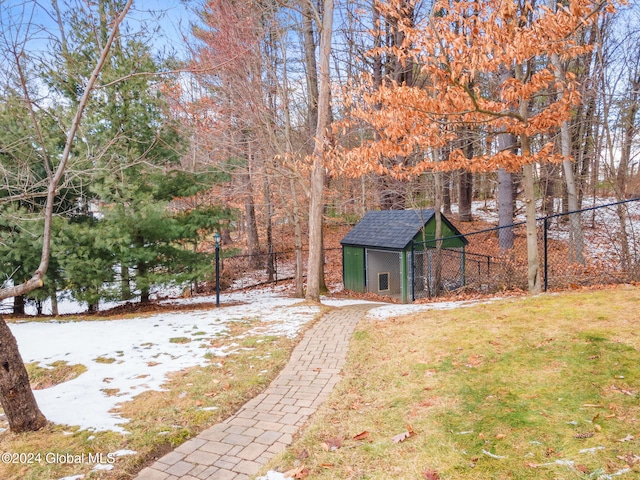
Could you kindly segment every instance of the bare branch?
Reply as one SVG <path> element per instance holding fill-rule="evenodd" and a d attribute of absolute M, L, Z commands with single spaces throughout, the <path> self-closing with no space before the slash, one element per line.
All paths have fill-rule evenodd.
<path fill-rule="evenodd" d="M 40 264 L 30 279 L 21 284 L 6 288 L 0 289 L 0 300 L 28 293 L 43 286 L 43 278 L 48 268 L 51 249 L 51 231 L 56 194 L 61 180 L 64 174 L 70 156 L 73 143 L 86 107 L 97 80 L 107 60 L 111 46 L 116 38 L 120 26 L 132 5 L 133 0 L 128 0 L 121 12 L 114 20 L 112 24 L 112 30 L 101 52 L 100 57 L 91 74 L 85 87 L 70 128 L 68 132 L 63 152 L 59 163 L 48 184 L 44 217 L 43 242 Z"/>

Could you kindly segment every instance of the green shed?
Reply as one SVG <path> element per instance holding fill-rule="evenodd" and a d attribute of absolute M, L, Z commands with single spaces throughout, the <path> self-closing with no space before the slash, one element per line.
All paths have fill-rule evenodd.
<path fill-rule="evenodd" d="M 442 250 L 435 256 L 435 210 L 388 210 L 368 212 L 341 241 L 343 257 L 343 280 L 345 289 L 360 293 L 369 292 L 396 298 L 406 303 L 422 297 L 431 296 L 436 289 L 434 282 L 439 281 L 439 289 L 453 289 L 465 284 L 464 272 L 465 268 L 465 246 L 469 243 L 466 239 L 449 220 L 442 216 Z"/>

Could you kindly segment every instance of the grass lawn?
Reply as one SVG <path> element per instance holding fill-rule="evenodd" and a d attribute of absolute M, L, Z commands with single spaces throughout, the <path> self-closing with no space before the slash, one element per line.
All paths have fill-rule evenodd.
<path fill-rule="evenodd" d="M 268 336 L 236 338 L 252 325 L 235 326 L 234 335 L 215 340 L 221 343 L 238 342 L 239 352 L 226 357 L 211 357 L 209 365 L 182 370 L 171 375 L 164 387 L 164 391 L 148 391 L 121 405 L 118 413 L 131 420 L 125 427 L 129 433 L 125 435 L 113 432 L 92 432 L 62 425 L 50 424 L 38 432 L 16 434 L 6 431 L 0 434 L 0 453 L 5 453 L 0 464 L 0 480 L 52 480 L 85 473 L 85 479 L 129 479 L 152 459 L 169 451 L 207 427 L 219 422 L 235 412 L 238 408 L 265 388 L 287 362 L 296 339 Z M 27 366 L 34 388 L 45 388 L 71 379 L 83 373 L 84 366 L 57 362 L 44 368 L 31 364 Z M 113 469 L 91 471 L 97 462 Z M 118 395 L 118 390 L 103 389 L 105 395 Z M 128 452 L 124 456 L 111 455 L 121 449 Z"/>
<path fill-rule="evenodd" d="M 328 479 L 595 479 L 640 478 L 640 288 L 625 286 L 600 290 L 554 294 L 508 300 L 449 311 L 433 311 L 390 320 L 361 323 L 353 337 L 344 379 L 304 433 L 287 452 L 274 459 L 268 467 L 282 471 L 296 470 L 299 478 Z"/>

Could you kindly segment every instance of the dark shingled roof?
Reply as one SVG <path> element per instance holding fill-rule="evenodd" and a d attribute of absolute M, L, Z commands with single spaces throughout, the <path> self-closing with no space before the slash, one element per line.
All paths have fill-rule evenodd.
<path fill-rule="evenodd" d="M 367 213 L 341 241 L 341 245 L 348 245 L 403 250 L 423 227 L 435 214 L 433 209 L 426 210 L 397 210 L 371 211 Z M 443 218 L 453 231 L 458 231 L 444 217 Z"/>

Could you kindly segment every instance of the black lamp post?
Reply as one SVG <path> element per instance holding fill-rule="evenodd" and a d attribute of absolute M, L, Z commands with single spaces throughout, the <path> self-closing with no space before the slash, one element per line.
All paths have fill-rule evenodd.
<path fill-rule="evenodd" d="M 219 260 L 220 258 L 219 251 L 220 253 L 220 242 L 221 238 L 219 233 L 217 231 L 214 235 L 215 247 L 215 253 L 216 275 L 216 307 L 219 307 L 220 303 L 220 274 L 219 270 L 220 264 Z"/>

